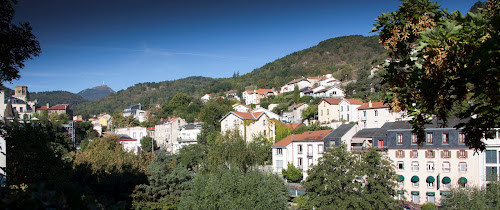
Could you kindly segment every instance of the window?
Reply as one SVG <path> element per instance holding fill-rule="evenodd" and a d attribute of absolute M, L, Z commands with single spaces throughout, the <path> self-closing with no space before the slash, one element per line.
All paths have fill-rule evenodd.
<path fill-rule="evenodd" d="M 374 112 L 375 116 L 378 116 L 378 111 L 376 109 Z"/>
<path fill-rule="evenodd" d="M 19 107 L 21 113 L 22 111 L 23 113 L 23 107 Z"/>
<path fill-rule="evenodd" d="M 419 195 L 412 195 L 412 202 L 415 204 L 419 204 L 420 203 L 419 200 Z"/>
<path fill-rule="evenodd" d="M 419 169 L 419 163 L 415 161 L 413 162 L 412 163 L 412 171 L 418 171 Z"/>
<path fill-rule="evenodd" d="M 282 155 L 283 153 L 283 149 L 281 148 L 277 148 L 277 155 Z"/>
<path fill-rule="evenodd" d="M 405 154 L 404 156 L 404 151 L 403 150 L 399 150 L 397 151 L 396 152 L 396 157 L 399 158 L 404 158 Z"/>
<path fill-rule="evenodd" d="M 457 151 L 458 155 L 457 153 L 458 158 L 467 158 L 467 151 L 463 150 Z"/>
<path fill-rule="evenodd" d="M 426 157 L 429 158 L 435 158 L 435 151 L 431 150 L 427 150 L 429 151 L 426 151 Z"/>
<path fill-rule="evenodd" d="M 266 124 L 266 120 L 263 120 L 263 124 L 265 127 Z"/>
<path fill-rule="evenodd" d="M 321 116 L 323 116 L 323 110 L 321 110 Z"/>
<path fill-rule="evenodd" d="M 428 196 L 427 197 L 427 202 L 430 203 L 435 203 L 435 196 L 431 195 L 430 195 Z"/>
<path fill-rule="evenodd" d="M 318 154 L 322 154 L 323 152 L 323 144 L 319 144 L 318 147 Z"/>
<path fill-rule="evenodd" d="M 365 120 L 363 123 L 363 128 L 366 128 L 367 126 L 367 122 Z"/>
<path fill-rule="evenodd" d="M 449 144 L 449 134 L 446 132 L 445 131 L 442 135 L 442 144 Z"/>
<path fill-rule="evenodd" d="M 450 163 L 448 162 L 443 162 L 443 171 L 446 172 L 450 172 Z"/>
<path fill-rule="evenodd" d="M 327 109 L 327 115 L 329 115 L 329 109 Z"/>
<path fill-rule="evenodd" d="M 341 106 L 341 112 L 345 111 L 342 109 L 345 107 Z"/>
<path fill-rule="evenodd" d="M 486 150 L 486 163 L 497 163 L 497 151 L 495 150 Z"/>
<path fill-rule="evenodd" d="M 313 146 L 311 145 L 307 145 L 307 156 L 313 156 Z"/>
<path fill-rule="evenodd" d="M 417 135 L 416 134 L 412 134 L 411 137 L 411 143 L 412 145 L 416 145 L 417 143 Z"/>
<path fill-rule="evenodd" d="M 426 140 L 427 144 L 431 144 L 432 145 L 433 144 L 432 133 L 427 133 L 426 138 Z"/>
<path fill-rule="evenodd" d="M 427 187 L 430 188 L 434 187 L 434 182 L 427 182 Z"/>
<path fill-rule="evenodd" d="M 312 158 L 308 158 L 308 166 L 310 166 L 314 163 L 313 162 Z"/>
<path fill-rule="evenodd" d="M 494 181 L 498 180 L 498 178 L 497 167 L 486 167 L 486 176 L 488 181 Z"/>
<path fill-rule="evenodd" d="M 278 172 L 282 172 L 281 171 L 283 167 L 283 160 L 277 160 L 276 163 L 276 167 L 278 171 Z"/>
<path fill-rule="evenodd" d="M 459 132 L 459 144 L 465 144 L 465 135 L 461 132 Z"/>
<path fill-rule="evenodd" d="M 397 162 L 397 169 L 400 170 L 404 170 L 404 162 L 400 161 L 401 162 Z"/>
<path fill-rule="evenodd" d="M 349 111 L 349 106 L 347 106 L 347 111 Z"/>
<path fill-rule="evenodd" d="M 298 145 L 298 154 L 302 154 L 303 150 L 302 149 L 302 145 Z"/>
<path fill-rule="evenodd" d="M 267 136 L 267 131 L 265 129 L 263 134 L 266 138 Z"/>
<path fill-rule="evenodd" d="M 414 187 L 418 187 L 419 186 L 419 182 L 413 182 L 412 185 Z"/>
<path fill-rule="evenodd" d="M 402 145 L 403 144 L 403 140 L 402 135 L 403 134 L 399 133 L 397 135 L 397 143 L 398 145 Z"/>
<path fill-rule="evenodd" d="M 133 138 L 136 138 L 136 134 L 137 133 L 133 132 Z"/>
<path fill-rule="evenodd" d="M 301 169 L 302 169 L 303 164 L 302 159 L 303 158 L 298 158 L 298 168 Z"/>
<path fill-rule="evenodd" d="M 462 162 L 460 163 L 459 164 L 459 171 L 462 172 L 466 172 L 467 170 L 467 164 Z"/>
<path fill-rule="evenodd" d="M 427 170 L 430 172 L 434 171 L 434 163 L 432 162 L 428 162 L 427 165 Z"/>
<path fill-rule="evenodd" d="M 451 155 L 449 154 L 451 154 L 449 150 L 446 150 L 442 151 L 442 158 L 450 158 Z"/>
<path fill-rule="evenodd" d="M 366 117 L 366 111 L 363 111 L 363 116 Z"/>
<path fill-rule="evenodd" d="M 418 158 L 418 151 L 416 150 L 412 150 L 411 153 L 411 158 Z"/>

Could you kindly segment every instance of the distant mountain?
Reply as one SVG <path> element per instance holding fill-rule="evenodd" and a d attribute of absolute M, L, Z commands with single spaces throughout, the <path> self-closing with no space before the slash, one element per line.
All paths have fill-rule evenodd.
<path fill-rule="evenodd" d="M 48 102 L 50 106 L 52 106 L 58 104 L 69 104 L 71 110 L 75 106 L 82 103 L 86 102 L 87 100 L 80 96 L 76 94 L 70 92 L 64 91 L 50 91 L 48 92 L 34 92 L 30 93 L 30 100 L 32 100 L 36 99 L 39 106 L 45 106 Z"/>
<path fill-rule="evenodd" d="M 95 100 L 106 97 L 107 96 L 112 93 L 115 93 L 115 91 L 106 85 L 100 85 L 102 86 L 98 86 L 81 91 L 77 94 L 88 100 Z"/>
<path fill-rule="evenodd" d="M 76 114 L 98 114 L 102 112 L 112 113 L 121 110 L 125 107 L 134 104 L 141 103 L 143 107 L 148 108 L 156 104 L 163 104 L 178 92 L 186 93 L 194 98 L 198 98 L 207 93 L 215 95 L 222 95 L 224 91 L 235 90 L 241 92 L 247 88 L 279 88 L 288 82 L 301 76 L 318 76 L 331 73 L 336 78 L 343 81 L 348 80 L 357 80 L 358 76 L 365 77 L 370 74 L 369 70 L 374 66 L 382 63 L 387 56 L 386 52 L 378 42 L 378 36 L 367 37 L 359 35 L 352 35 L 325 40 L 312 47 L 293 53 L 266 64 L 261 67 L 241 76 L 236 71 L 232 78 L 223 78 L 191 77 L 169 81 L 140 83 L 103 98 L 78 105 L 74 110 Z M 370 92 L 369 81 L 363 88 Z"/>

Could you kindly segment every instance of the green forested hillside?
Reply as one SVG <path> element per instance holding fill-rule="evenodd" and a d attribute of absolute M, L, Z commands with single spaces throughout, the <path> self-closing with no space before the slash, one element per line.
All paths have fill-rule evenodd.
<path fill-rule="evenodd" d="M 36 99 L 38 104 L 42 106 L 45 106 L 49 102 L 50 106 L 58 104 L 69 104 L 71 109 L 76 105 L 80 104 L 87 101 L 87 100 L 80 96 L 76 94 L 65 91 L 51 91 L 47 92 L 30 93 L 30 97 L 31 101 Z"/>
<path fill-rule="evenodd" d="M 104 98 L 93 101 L 89 101 L 74 107 L 74 114 L 98 114 L 102 112 L 106 112 L 111 113 L 117 110 L 121 110 L 130 105 L 139 103 L 147 108 L 158 103 L 162 104 L 170 99 L 174 95 L 179 92 L 185 93 L 192 96 L 201 96 L 206 90 L 205 88 L 216 79 L 204 77 L 190 77 L 171 81 L 140 83 L 126 89 L 111 94 Z"/>
<path fill-rule="evenodd" d="M 372 66 L 379 64 L 386 58 L 386 53 L 380 45 L 376 36 L 366 37 L 359 35 L 354 35 L 329 39 L 321 42 L 317 45 L 285 56 L 243 75 L 236 74 L 230 78 L 220 78 L 216 79 L 203 77 L 190 77 L 171 81 L 144 83 L 138 84 L 100 99 L 83 103 L 73 108 L 76 114 L 97 114 L 101 112 L 114 112 L 132 104 L 140 103 L 147 108 L 158 103 L 163 104 L 178 92 L 186 93 L 195 99 L 206 93 L 221 95 L 225 91 L 235 89 L 241 92 L 247 87 L 252 86 L 256 88 L 279 88 L 291 80 L 301 76 L 317 76 L 332 73 L 334 77 L 343 80 L 357 79 L 359 74 L 365 75 Z"/>

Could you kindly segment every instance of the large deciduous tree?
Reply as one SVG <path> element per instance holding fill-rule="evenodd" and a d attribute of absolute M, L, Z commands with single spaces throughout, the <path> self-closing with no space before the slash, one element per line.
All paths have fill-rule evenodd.
<path fill-rule="evenodd" d="M 446 10 L 442 10 L 438 4 L 428 0 L 405 0 L 397 11 L 381 14 L 376 21 L 374 31 L 378 31 L 380 36 L 380 43 L 388 50 L 393 62 L 386 63 L 387 71 L 382 81 L 388 87 L 387 100 L 394 111 L 407 110 L 413 118 L 411 123 L 420 143 L 424 141 L 424 126 L 432 116 L 444 121 L 444 127 L 449 117 L 457 117 L 466 121 L 459 125 L 466 136 L 466 144 L 475 149 L 484 150 L 485 146 L 481 139 L 491 137 L 490 129 L 500 125 L 500 51 L 500 4 L 498 0 L 491 0 L 487 2 L 487 7 L 476 13 L 470 12 L 464 16 L 458 11 L 450 13 Z"/>
<path fill-rule="evenodd" d="M 17 0 L 1 0 L 0 3 L 0 74 L 0 85 L 5 81 L 10 81 L 20 78 L 19 70 L 23 68 L 25 61 L 39 55 L 41 51 L 40 45 L 36 38 L 32 33 L 32 27 L 26 22 L 16 25 L 11 23 L 15 12 L 12 5 L 17 3 Z"/>

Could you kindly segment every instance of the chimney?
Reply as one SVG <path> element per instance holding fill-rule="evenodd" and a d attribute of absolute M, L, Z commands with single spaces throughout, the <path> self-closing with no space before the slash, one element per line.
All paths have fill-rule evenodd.
<path fill-rule="evenodd" d="M 49 108 L 49 103 L 46 103 L 46 108 Z"/>
<path fill-rule="evenodd" d="M 369 103 L 369 107 L 372 107 L 372 103 L 370 99 Z"/>

